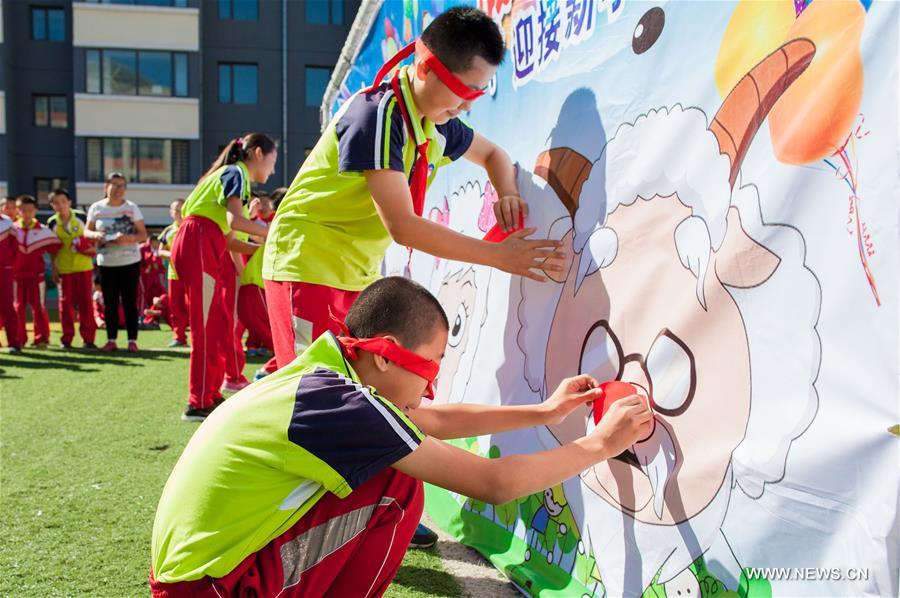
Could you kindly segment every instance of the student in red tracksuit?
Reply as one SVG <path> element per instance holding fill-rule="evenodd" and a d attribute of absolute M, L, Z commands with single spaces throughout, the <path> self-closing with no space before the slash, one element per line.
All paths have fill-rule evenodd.
<path fill-rule="evenodd" d="M 169 342 L 169 347 L 182 347 L 187 345 L 188 312 L 186 295 L 182 281 L 178 277 L 171 260 L 171 251 L 174 244 L 174 240 L 182 221 L 182 209 L 184 202 L 184 198 L 178 198 L 169 205 L 169 213 L 174 222 L 164 229 L 159 235 L 160 243 L 159 256 L 168 261 L 167 270 L 167 291 L 171 313 L 171 325 L 173 333 L 173 339 Z"/>
<path fill-rule="evenodd" d="M 164 268 L 159 252 L 161 245 L 158 236 L 152 236 L 144 243 L 139 246 L 141 257 L 138 296 L 138 303 L 139 313 L 143 315 L 143 310 L 152 306 L 154 298 L 166 293 L 166 289 L 163 284 Z"/>
<path fill-rule="evenodd" d="M 326 331 L 303 354 L 269 378 L 239 393 L 201 425 L 180 457 L 161 494 L 152 531 L 150 585 L 152 598 L 207 598 L 262 596 L 287 598 L 383 596 L 400 567 L 423 508 L 423 481 L 475 500 L 498 506 L 552 487 L 621 453 L 650 432 L 655 420 L 646 398 L 635 394 L 616 400 L 604 393 L 595 379 L 586 374 L 564 379 L 544 403 L 489 405 L 450 403 L 430 405 L 421 399 L 430 392 L 447 345 L 449 324 L 441 304 L 422 287 L 404 278 L 390 277 L 371 284 L 351 307 L 340 337 Z M 444 441 L 563 423 L 583 428 L 587 402 L 606 402 L 610 408 L 590 433 L 546 451 L 486 458 Z"/>
<path fill-rule="evenodd" d="M 26 321 L 27 305 L 31 306 L 34 322 L 34 346 L 38 348 L 46 348 L 49 343 L 49 322 L 45 304 L 45 267 L 44 254 L 57 252 L 61 244 L 56 234 L 36 220 L 37 203 L 33 196 L 23 195 L 17 198 L 16 205 L 21 217 L 16 224 L 16 233 L 19 244 L 19 250 L 13 268 L 16 291 L 15 305 L 18 322 L 18 337 L 24 346 L 27 339 L 26 330 Z"/>
<path fill-rule="evenodd" d="M 143 315 L 143 322 L 145 326 L 159 325 L 162 321 L 171 327 L 171 312 L 169 299 L 167 294 L 163 294 L 154 298 L 152 305 L 144 310 Z"/>
<path fill-rule="evenodd" d="M 21 352 L 22 341 L 18 337 L 18 321 L 14 306 L 14 293 L 13 266 L 18 250 L 18 242 L 15 229 L 14 221 L 6 215 L 5 211 L 0 214 L 0 321 L 6 331 L 7 343 L 12 354 Z"/>
<path fill-rule="evenodd" d="M 250 256 L 244 256 L 244 269 L 239 281 L 240 285 L 238 293 L 238 326 L 236 332 L 237 338 L 241 339 L 244 329 L 248 332 L 247 345 L 248 353 L 263 349 L 272 354 L 274 350 L 261 271 L 264 247 Z M 250 206 L 250 218 L 266 228 L 274 215 L 271 198 L 264 193 L 252 199 Z"/>
<path fill-rule="evenodd" d="M 53 277 L 59 288 L 59 311 L 62 330 L 61 344 L 65 348 L 70 348 L 75 334 L 75 314 L 77 309 L 80 335 L 85 349 L 95 349 L 96 323 L 93 316 L 92 288 L 93 266 L 92 258 L 96 253 L 96 244 L 84 236 L 85 224 L 71 209 L 71 201 L 68 191 L 64 189 L 56 189 L 51 195 L 51 204 L 56 214 L 47 222 L 62 244 L 53 261 Z"/>
<path fill-rule="evenodd" d="M 187 291 L 191 334 L 191 354 L 189 372 L 189 404 L 181 419 L 192 421 L 202 421 L 221 400 L 220 388 L 224 380 L 225 366 L 223 347 L 233 339 L 233 311 L 226 307 L 227 276 L 233 276 L 233 266 L 228 250 L 245 250 L 254 246 L 234 239 L 232 229 L 265 238 L 268 229 L 252 222 L 243 215 L 243 201 L 249 200 L 251 181 L 264 184 L 273 171 L 277 158 L 277 146 L 273 140 L 261 133 L 251 133 L 228 144 L 186 200 L 182 210 L 183 222 L 177 233 L 172 252 L 172 262 Z"/>
<path fill-rule="evenodd" d="M 269 196 L 272 207 L 271 213 L 265 219 L 268 227 L 270 226 L 275 217 L 279 205 L 288 191 L 287 187 L 279 187 L 272 191 Z M 267 348 L 272 354 L 269 360 L 260 368 L 255 373 L 255 379 L 258 380 L 277 370 L 277 359 L 274 349 L 274 338 L 272 338 L 272 346 Z M 269 333 L 271 338 L 271 323 L 269 319 L 268 305 L 265 301 L 265 289 L 263 284 L 263 292 L 262 299 L 266 306 L 267 312 L 265 317 L 269 328 Z"/>

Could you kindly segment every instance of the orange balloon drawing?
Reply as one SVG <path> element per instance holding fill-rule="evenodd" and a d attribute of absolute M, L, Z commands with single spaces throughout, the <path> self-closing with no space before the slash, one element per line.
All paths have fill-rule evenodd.
<path fill-rule="evenodd" d="M 774 152 L 778 160 L 791 164 L 803 164 L 813 162 L 833 154 L 841 149 L 858 114 L 863 88 L 863 73 L 859 45 L 865 18 L 865 11 L 859 0 L 820 0 L 809 5 L 799 17 L 788 32 L 787 39 L 807 38 L 816 45 L 816 54 L 811 64 L 780 98 L 769 115 L 769 125 Z"/>

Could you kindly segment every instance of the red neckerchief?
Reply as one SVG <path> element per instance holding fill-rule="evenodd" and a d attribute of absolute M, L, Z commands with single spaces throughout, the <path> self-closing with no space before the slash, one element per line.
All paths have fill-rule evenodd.
<path fill-rule="evenodd" d="M 399 51 L 379 69 L 372 85 L 365 92 L 373 91 L 381 82 L 387 74 L 403 60 L 418 51 L 421 58 L 435 73 L 438 77 L 454 94 L 465 100 L 473 100 L 484 94 L 484 90 L 474 90 L 465 84 L 449 71 L 421 40 L 416 40 Z M 409 181 L 414 213 L 419 217 L 423 215 L 429 168 L 427 153 L 429 142 L 427 137 L 422 144 L 417 144 L 417 157 L 413 165 Z M 400 88 L 398 70 L 392 77 L 390 83 L 411 138 L 415 139 L 414 128 Z"/>
<path fill-rule="evenodd" d="M 383 337 L 369 338 L 358 338 L 352 337 L 344 322 L 334 316 L 329 306 L 329 313 L 332 319 L 340 328 L 341 334 L 336 336 L 346 357 L 352 360 L 357 358 L 356 349 L 364 350 L 381 356 L 402 368 L 419 376 L 429 382 L 423 396 L 429 399 L 434 399 L 434 383 L 439 371 L 439 366 L 436 362 L 427 359 Z"/>

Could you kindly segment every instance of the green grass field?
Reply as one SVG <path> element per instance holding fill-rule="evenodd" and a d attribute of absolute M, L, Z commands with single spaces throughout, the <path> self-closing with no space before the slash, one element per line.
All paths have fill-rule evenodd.
<path fill-rule="evenodd" d="M 179 420 L 186 400 L 188 349 L 166 349 L 169 332 L 141 332 L 139 340 L 142 350 L 138 355 L 61 350 L 56 329 L 53 334 L 54 347 L 44 351 L 30 350 L 18 356 L 0 353 L 0 566 L 0 596 L 149 596 L 146 580 L 149 566 L 150 534 L 157 501 L 168 474 L 197 425 Z M 443 570 L 439 556 L 433 551 L 410 551 L 387 596 L 395 597 L 458 596 L 461 592 L 453 577 Z M 247 365 L 248 378 L 262 360 Z M 105 340 L 105 332 L 99 331 L 98 344 Z"/>

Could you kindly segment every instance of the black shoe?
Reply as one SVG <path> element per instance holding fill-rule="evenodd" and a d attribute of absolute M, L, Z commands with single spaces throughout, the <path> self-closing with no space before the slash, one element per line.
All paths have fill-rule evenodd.
<path fill-rule="evenodd" d="M 9 349 L 9 353 L 14 354 L 21 354 L 22 352 L 22 348 L 17 346 L 10 346 Z"/>
<path fill-rule="evenodd" d="M 203 421 L 211 413 L 213 408 L 195 408 L 188 406 L 187 408 L 181 417 L 182 420 L 187 421 Z"/>
<path fill-rule="evenodd" d="M 438 535 L 433 531 L 421 523 L 419 523 L 412 539 L 409 544 L 409 548 L 429 548 L 435 545 L 438 539 Z"/>
<path fill-rule="evenodd" d="M 61 346 L 63 350 L 70 350 L 72 347 L 71 343 L 61 343 Z"/>
<path fill-rule="evenodd" d="M 220 396 L 215 397 L 213 400 L 213 405 L 211 409 L 209 410 L 211 411 L 217 408 L 226 401 L 224 397 L 220 395 Z"/>
<path fill-rule="evenodd" d="M 94 343 L 84 343 L 83 345 L 83 349 L 90 350 L 97 350 L 98 348 L 96 344 Z"/>

